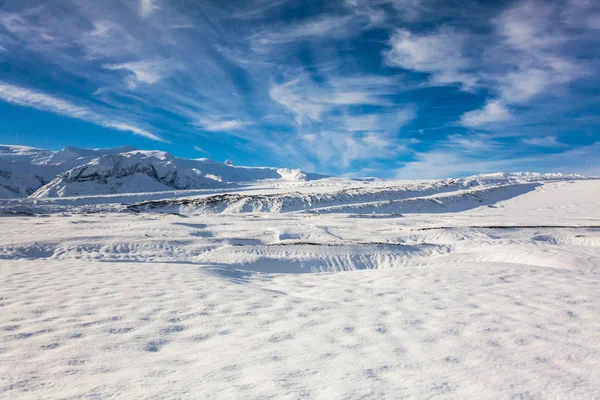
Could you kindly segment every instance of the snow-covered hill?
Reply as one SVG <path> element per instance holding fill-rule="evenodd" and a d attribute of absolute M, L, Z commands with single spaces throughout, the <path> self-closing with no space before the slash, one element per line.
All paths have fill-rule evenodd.
<path fill-rule="evenodd" d="M 308 174 L 300 170 L 264 168 L 237 167 L 204 159 L 181 159 L 160 151 L 140 151 L 128 146 L 109 149 L 83 149 L 68 147 L 60 151 L 51 151 L 22 146 L 0 146 L 0 198 L 29 197 L 37 198 L 94 195 L 102 195 L 124 193 L 140 193 L 222 187 L 263 180 L 302 181 L 324 178 L 324 175 Z"/>
<path fill-rule="evenodd" d="M 150 211 L 154 212 L 188 214 L 269 212 L 284 213 L 301 211 L 316 214 L 386 214 L 456 212 L 487 205 L 491 206 L 500 201 L 512 198 L 536 189 L 546 182 L 583 180 L 588 179 L 574 175 L 520 173 L 516 174 L 497 173 L 459 178 L 429 181 L 400 181 L 360 182 L 354 187 L 335 190 L 336 186 L 332 182 L 329 191 L 315 192 L 286 191 L 278 193 L 223 193 L 206 196 L 158 200 L 151 200 L 132 205 L 129 209 L 138 212 Z"/>

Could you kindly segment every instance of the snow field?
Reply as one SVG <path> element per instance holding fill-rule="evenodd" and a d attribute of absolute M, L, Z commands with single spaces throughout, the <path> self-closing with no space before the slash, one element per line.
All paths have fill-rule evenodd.
<path fill-rule="evenodd" d="M 524 192 L 490 198 L 457 212 L 451 207 L 429 213 L 419 208 L 403 214 L 273 212 L 167 214 L 158 209 L 134 213 L 113 206 L 88 214 L 64 207 L 58 212 L 47 212 L 45 202 L 38 203 L 40 214 L 0 217 L 0 391 L 0 399 L 141 398 L 200 398 L 207 399 L 252 398 L 371 399 L 431 398 L 600 399 L 600 183 L 594 180 L 545 182 Z"/>

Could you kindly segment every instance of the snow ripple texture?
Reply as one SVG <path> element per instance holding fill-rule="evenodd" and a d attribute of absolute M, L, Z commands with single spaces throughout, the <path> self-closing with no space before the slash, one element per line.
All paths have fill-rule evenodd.
<path fill-rule="evenodd" d="M 330 179 L 270 184 L 262 181 L 253 186 L 231 190 L 211 188 L 206 192 L 173 193 L 96 195 L 86 197 L 13 199 L 0 202 L 0 399 L 69 399 L 94 398 L 161 399 L 377 399 L 420 398 L 600 399 L 600 181 L 594 179 L 508 175 L 497 175 L 428 182 L 373 182 Z"/>

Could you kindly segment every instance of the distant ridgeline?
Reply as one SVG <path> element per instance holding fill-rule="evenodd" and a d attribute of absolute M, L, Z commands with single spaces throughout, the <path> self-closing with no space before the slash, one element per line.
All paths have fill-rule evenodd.
<path fill-rule="evenodd" d="M 225 187 L 242 183 L 264 180 L 300 181 L 321 179 L 327 176 L 308 173 L 295 169 L 256 167 L 237 167 L 229 160 L 223 164 L 207 159 L 187 159 L 177 158 L 168 153 L 159 151 L 140 151 L 128 146 L 109 149 L 83 149 L 68 147 L 60 151 L 53 151 L 21 146 L 0 145 L 0 198 L 31 197 L 36 198 L 77 196 L 128 193 L 137 193 Z"/>

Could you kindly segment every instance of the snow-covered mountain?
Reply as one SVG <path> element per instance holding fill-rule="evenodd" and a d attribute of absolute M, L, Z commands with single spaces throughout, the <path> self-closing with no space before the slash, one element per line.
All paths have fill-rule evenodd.
<path fill-rule="evenodd" d="M 0 159 L 0 198 L 26 197 L 32 193 L 36 188 L 42 186 L 45 182 L 45 178 L 40 175 L 44 172 L 41 169 L 22 161 L 9 161 Z"/>
<path fill-rule="evenodd" d="M 299 170 L 264 168 L 238 167 L 212 161 L 208 159 L 187 159 L 177 158 L 168 153 L 159 151 L 140 151 L 128 146 L 109 149 L 84 149 L 68 147 L 60 151 L 52 151 L 22 146 L 5 146 L 0 146 L 0 198 L 24 197 L 29 196 L 36 198 L 145 192 L 223 187 L 241 183 L 263 180 L 302 181 L 324 178 L 324 175 L 309 174 Z"/>
<path fill-rule="evenodd" d="M 32 194 L 38 189 L 52 180 L 58 175 L 78 166 L 89 162 L 105 154 L 115 154 L 135 150 L 130 147 L 121 147 L 110 149 L 80 149 L 72 147 L 67 147 L 60 151 L 54 151 L 24 146 L 8 145 L 0 145 L 0 198 L 26 197 Z"/>
<path fill-rule="evenodd" d="M 303 192 L 266 195 L 256 193 L 194 200 L 193 208 L 207 212 L 236 211 L 240 212 L 261 211 L 329 210 L 333 212 L 347 212 L 346 208 L 359 209 L 361 213 L 378 213 L 384 211 L 405 212 L 408 202 L 413 210 L 415 197 L 438 196 L 453 192 L 450 197 L 422 200 L 425 204 L 453 201 L 457 191 L 474 190 L 478 192 L 493 187 L 525 184 L 551 180 L 579 179 L 574 175 L 523 173 L 500 173 L 434 181 L 412 181 L 396 182 L 380 180 L 353 180 L 340 178 L 322 179 L 328 176 L 308 173 L 295 169 L 256 167 L 239 167 L 206 159 L 182 159 L 161 151 L 143 151 L 126 146 L 109 149 L 85 149 L 70 147 L 55 151 L 22 146 L 0 145 L 0 199 L 29 197 L 33 199 L 67 197 L 139 194 L 137 201 L 153 201 L 149 193 L 169 192 L 183 190 L 209 191 L 236 190 L 259 183 L 262 188 L 280 189 L 292 187 Z M 187 192 L 183 194 L 157 198 L 170 198 L 200 194 Z M 182 204 L 175 205 L 186 208 L 191 204 Z"/>
<path fill-rule="evenodd" d="M 23 146 L 8 146 L 0 145 L 0 198 L 26 197 L 53 178 L 58 173 L 62 171 L 58 164 L 49 164 L 48 162 L 56 152 L 39 149 Z"/>

